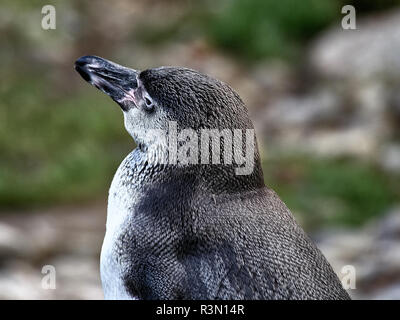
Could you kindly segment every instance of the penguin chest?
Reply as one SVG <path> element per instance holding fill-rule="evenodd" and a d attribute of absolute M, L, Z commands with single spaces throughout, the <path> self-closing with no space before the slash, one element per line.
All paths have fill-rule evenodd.
<path fill-rule="evenodd" d="M 101 253 L 101 260 L 100 267 L 102 283 L 105 299 L 136 299 L 127 292 L 123 279 L 130 267 L 127 265 L 127 259 L 121 259 L 121 250 L 120 241 L 122 233 L 126 231 L 126 227 L 132 214 L 132 207 L 135 201 L 135 194 L 129 189 L 123 186 L 117 180 L 112 183 L 109 193 L 107 216 L 106 231 Z"/>

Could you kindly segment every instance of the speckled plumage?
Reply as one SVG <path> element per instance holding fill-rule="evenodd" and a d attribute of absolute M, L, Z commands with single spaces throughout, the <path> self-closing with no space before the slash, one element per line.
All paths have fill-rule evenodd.
<path fill-rule="evenodd" d="M 157 142 L 157 137 L 146 137 L 146 130 L 153 127 L 165 129 L 167 121 L 174 120 L 183 128 L 188 127 L 198 130 L 204 128 L 253 128 L 244 104 L 236 93 L 226 84 L 189 69 L 168 67 L 147 70 L 137 74 L 137 87 L 152 99 L 155 109 L 148 113 L 141 107 L 141 98 L 132 102 L 136 105 L 132 108 L 124 102 L 125 126 L 141 147 L 136 149 L 125 158 L 116 173 L 110 188 L 106 236 L 103 245 L 101 260 L 102 281 L 106 298 L 163 299 L 349 299 L 348 295 L 325 258 L 295 221 L 291 213 L 275 193 L 264 185 L 258 150 L 255 151 L 255 167 L 251 175 L 234 175 L 234 165 L 209 165 L 155 164 L 148 160 L 152 157 L 164 157 L 166 152 Z"/>

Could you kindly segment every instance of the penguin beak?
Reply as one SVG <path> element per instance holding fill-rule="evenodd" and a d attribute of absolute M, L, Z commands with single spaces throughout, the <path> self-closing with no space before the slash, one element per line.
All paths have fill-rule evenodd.
<path fill-rule="evenodd" d="M 82 77 L 85 80 L 103 92 L 110 96 L 113 100 L 119 104 L 124 111 L 128 110 L 129 106 L 126 102 L 129 97 L 133 97 L 133 92 L 138 86 L 138 71 L 124 67 L 108 60 L 95 56 L 83 56 L 76 60 L 75 65 L 75 69 Z"/>

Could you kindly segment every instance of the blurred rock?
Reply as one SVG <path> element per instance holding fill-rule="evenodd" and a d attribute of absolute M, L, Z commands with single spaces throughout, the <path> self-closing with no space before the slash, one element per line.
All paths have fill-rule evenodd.
<path fill-rule="evenodd" d="M 384 239 L 400 240 L 400 207 L 396 207 L 388 211 L 387 215 L 382 218 L 377 227 L 377 231 L 379 238 Z"/>
<path fill-rule="evenodd" d="M 344 265 L 351 265 L 355 267 L 356 273 L 356 289 L 348 290 L 354 299 L 400 299 L 400 243 L 399 239 L 400 233 L 400 208 L 394 208 L 380 219 L 372 222 L 360 230 L 350 230 L 338 229 L 325 230 L 314 236 L 318 246 L 325 255 L 340 278 L 344 276 L 341 271 Z"/>
<path fill-rule="evenodd" d="M 273 100 L 267 100 L 256 117 L 256 128 L 266 136 L 269 142 L 281 149 L 305 152 L 318 155 L 337 156 L 348 155 L 375 160 L 385 169 L 392 172 L 399 172 L 400 164 L 400 153 L 397 147 L 386 143 L 391 137 L 400 136 L 400 123 L 397 116 L 398 102 L 398 89 L 400 82 L 400 13 L 399 10 L 377 17 L 375 16 L 358 21 L 357 30 L 344 30 L 338 27 L 321 34 L 312 47 L 308 58 L 310 71 L 314 77 L 314 81 L 305 82 L 302 93 L 282 91 L 280 95 L 275 95 Z M 305 78 L 303 74 L 298 74 L 299 79 Z"/>
<path fill-rule="evenodd" d="M 334 77 L 345 79 L 355 79 L 359 80 L 375 77 L 400 77 L 400 57 L 398 53 L 400 50 L 400 11 L 398 10 L 379 16 L 375 15 L 367 19 L 361 19 L 357 20 L 357 30 L 344 30 L 339 23 L 328 32 L 321 35 L 312 48 L 310 61 L 313 68 L 322 75 L 329 78 Z"/>
<path fill-rule="evenodd" d="M 101 288 L 99 266 L 99 256 L 105 229 L 105 206 L 96 204 L 77 208 L 73 207 L 54 208 L 37 212 L 24 213 L 20 212 L 1 213 L 0 232 L 0 299 L 103 299 L 103 294 Z M 42 288 L 41 283 L 43 277 L 42 270 L 43 265 L 55 266 L 56 274 L 56 290 Z"/>
<path fill-rule="evenodd" d="M 57 272 L 57 287 L 55 291 L 55 296 L 64 299 L 103 299 L 103 294 L 99 285 L 100 281 L 99 258 L 95 259 L 91 257 L 80 257 L 78 258 L 71 255 L 69 256 L 61 256 L 53 260 L 48 263 L 55 267 Z"/>
<path fill-rule="evenodd" d="M 381 290 L 371 296 L 371 299 L 376 300 L 399 300 L 400 294 L 400 284 L 395 284 L 397 285 L 390 286 L 387 288 Z"/>
<path fill-rule="evenodd" d="M 266 121 L 268 125 L 268 129 L 287 128 L 284 130 L 292 130 L 297 127 L 303 128 L 306 125 L 311 125 L 327 121 L 338 116 L 337 111 L 339 103 L 339 97 L 332 92 L 328 91 L 323 91 L 303 97 L 284 97 L 276 102 L 267 109 L 264 115 Z"/>
<path fill-rule="evenodd" d="M 278 145 L 287 149 L 309 152 L 315 154 L 332 156 L 347 155 L 365 156 L 373 154 L 379 142 L 379 126 L 374 123 L 364 123 L 360 121 L 355 121 L 354 118 L 360 119 L 361 115 L 355 115 L 347 110 L 343 99 L 333 88 L 323 88 L 304 96 L 295 96 L 283 97 L 268 105 L 262 113 L 254 119 L 256 127 Z"/>
<path fill-rule="evenodd" d="M 311 133 L 300 142 L 304 145 L 303 149 L 312 153 L 325 156 L 340 156 L 344 155 L 359 156 L 367 156 L 374 155 L 378 142 L 375 135 L 368 131 L 368 127 L 355 127 L 351 128 L 338 130 L 331 130 L 327 129 Z"/>
<path fill-rule="evenodd" d="M 19 232 L 18 229 L 14 228 L 14 227 L 4 223 L 0 223 L 0 259 L 4 259 L 10 256 L 22 255 L 26 255 L 29 251 L 29 243 L 25 237 L 23 233 Z"/>
<path fill-rule="evenodd" d="M 262 107 L 266 101 L 276 99 L 276 98 L 286 94 L 292 90 L 294 86 L 294 73 L 292 69 L 288 64 L 281 61 L 265 61 L 265 62 L 258 64 L 252 68 L 251 73 L 252 77 L 257 84 L 262 88 L 262 91 L 257 94 L 260 98 L 259 103 Z"/>
<path fill-rule="evenodd" d="M 389 144 L 384 146 L 383 146 L 380 151 L 379 163 L 382 167 L 384 169 L 390 172 L 396 173 L 400 173 L 400 145 L 398 144 Z"/>
<path fill-rule="evenodd" d="M 50 299 L 52 295 L 50 290 L 43 290 L 41 287 L 41 276 L 40 269 L 36 269 L 31 266 L 29 262 L 19 261 L 7 262 L 7 267 L 3 266 L 0 269 L 0 299 Z"/>

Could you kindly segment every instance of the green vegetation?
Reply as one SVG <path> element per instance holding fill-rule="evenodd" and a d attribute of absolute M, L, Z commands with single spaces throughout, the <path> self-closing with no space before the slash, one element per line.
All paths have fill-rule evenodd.
<path fill-rule="evenodd" d="M 305 0 L 301 1 L 293 0 L 238 0 L 228 2 L 213 17 L 207 29 L 210 39 L 216 44 L 250 59 L 258 59 L 266 57 L 295 57 L 299 52 L 300 46 L 305 40 L 309 39 L 339 16 L 340 10 L 337 1 Z"/>
<path fill-rule="evenodd" d="M 172 20 L 149 22 L 144 19 L 142 28 L 133 36 L 148 44 L 156 46 L 181 38 L 193 38 L 195 34 L 206 37 L 213 45 L 248 61 L 256 61 L 267 58 L 282 58 L 294 61 L 302 54 L 303 50 L 309 41 L 325 28 L 334 23 L 340 23 L 342 6 L 349 4 L 353 5 L 357 8 L 357 12 L 362 14 L 387 9 L 400 5 L 400 0 L 386 0 L 382 1 L 368 0 L 359 1 L 353 0 L 259 0 L 224 0 L 218 1 L 200 0 L 190 2 L 189 9 L 183 14 Z"/>
<path fill-rule="evenodd" d="M 272 160 L 265 160 L 263 164 L 266 184 L 276 191 L 291 210 L 299 215 L 309 227 L 332 224 L 357 225 L 362 223 L 374 216 L 381 214 L 400 199 L 400 177 L 388 175 L 381 171 L 372 164 L 353 159 L 321 159 L 306 157 L 280 157 Z"/>
<path fill-rule="evenodd" d="M 299 57 L 306 44 L 323 29 L 334 23 L 340 23 L 342 6 L 349 4 L 353 5 L 357 8 L 357 12 L 362 14 L 395 7 L 400 4 L 400 0 L 385 0 L 381 1 L 369 0 L 358 1 L 354 0 L 301 0 L 225 0 L 218 3 L 214 1 L 206 1 L 209 5 L 209 10 L 201 21 L 202 29 L 214 45 L 225 49 L 249 60 L 258 60 L 269 57 L 292 59 Z M 198 18 L 199 11 L 197 7 L 195 11 Z M 219 10 L 214 9 L 219 5 Z"/>
<path fill-rule="evenodd" d="M 298 55 L 304 41 L 309 39 L 339 16 L 340 9 L 337 1 L 305 0 L 301 1 L 291 0 L 249 0 L 223 1 L 217 2 L 204 0 L 192 3 L 191 9 L 177 19 L 166 23 L 152 24 L 144 22 L 145 26 L 136 36 L 148 44 L 159 45 L 177 37 L 192 37 L 194 33 L 204 36 L 214 45 L 248 60 L 257 60 L 268 57 L 293 58 Z"/>
<path fill-rule="evenodd" d="M 97 196 L 108 189 L 113 173 L 124 155 L 135 146 L 123 127 L 122 114 L 118 107 L 107 97 L 94 90 L 85 90 L 85 95 L 76 92 L 69 96 L 52 92 L 55 88 L 42 81 L 25 75 L 24 79 L 20 78 L 3 82 L 0 88 L 1 101 L 0 106 L 0 202 L 2 206 L 26 206 L 31 207 L 36 204 L 43 204 L 55 202 L 71 202 Z"/>

